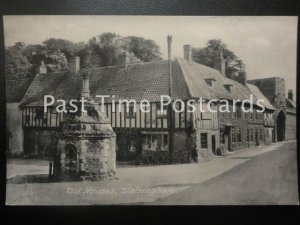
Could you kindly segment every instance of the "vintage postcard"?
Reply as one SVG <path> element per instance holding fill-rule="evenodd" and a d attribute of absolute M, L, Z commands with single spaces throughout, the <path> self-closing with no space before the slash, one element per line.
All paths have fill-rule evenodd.
<path fill-rule="evenodd" d="M 232 205 L 299 205 L 297 168 L 296 107 L 297 28 L 298 17 L 293 16 L 99 16 L 4 16 L 6 103 L 6 148 L 7 158 L 6 205 Z"/>

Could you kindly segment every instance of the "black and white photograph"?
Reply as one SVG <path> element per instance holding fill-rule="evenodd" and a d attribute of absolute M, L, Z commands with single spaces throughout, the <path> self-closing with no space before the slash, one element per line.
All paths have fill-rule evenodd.
<path fill-rule="evenodd" d="M 6 205 L 171 205 L 299 205 L 297 162 L 297 86 L 297 16 L 232 16 L 92 15 L 4 15 L 3 22 L 5 51 L 6 127 Z"/>

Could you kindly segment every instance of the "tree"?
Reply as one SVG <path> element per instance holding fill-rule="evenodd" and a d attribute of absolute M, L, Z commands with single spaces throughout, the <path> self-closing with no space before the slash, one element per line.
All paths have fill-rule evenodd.
<path fill-rule="evenodd" d="M 209 40 L 204 48 L 196 49 L 193 51 L 193 55 L 194 61 L 207 66 L 213 68 L 215 63 L 219 56 L 219 50 L 223 48 L 223 56 L 226 60 L 226 71 L 225 69 L 226 76 L 231 76 L 232 72 L 237 72 L 241 70 L 243 62 L 230 50 L 228 49 L 226 44 L 224 43 L 219 39 L 212 39 L 214 40 Z"/>
<path fill-rule="evenodd" d="M 141 37 L 131 36 L 124 38 L 124 41 L 128 43 L 129 52 L 131 52 L 138 58 L 144 62 L 147 62 L 160 60 L 162 59 L 161 57 L 160 48 L 153 40 L 149 39 L 145 39 Z"/>
<path fill-rule="evenodd" d="M 139 60 L 145 62 L 155 61 L 161 59 L 160 47 L 151 39 L 145 39 L 141 37 L 132 36 L 126 37 L 122 37 L 114 33 L 104 33 L 95 37 L 94 37 L 89 40 L 89 44 L 91 52 L 90 51 L 91 57 L 94 52 L 94 59 L 96 56 L 96 62 L 98 59 L 98 64 L 102 66 L 107 66 L 116 65 L 118 61 L 118 55 L 124 51 L 128 51 L 130 53 Z"/>
<path fill-rule="evenodd" d="M 13 46 L 5 49 L 5 61 L 6 79 L 18 79 L 22 78 L 31 77 L 32 75 L 33 66 L 32 65 L 27 58 L 23 53 L 25 46 L 26 45 L 22 42 L 18 42 Z"/>
<path fill-rule="evenodd" d="M 104 33 L 102 34 L 97 36 L 90 39 L 89 41 L 89 45 L 91 49 L 90 55 L 91 54 L 92 56 L 95 52 L 94 58 L 100 66 L 109 66 L 116 65 L 118 61 L 117 56 L 118 58 L 118 53 L 121 53 L 122 45 L 122 41 L 120 36 L 114 33 Z"/>

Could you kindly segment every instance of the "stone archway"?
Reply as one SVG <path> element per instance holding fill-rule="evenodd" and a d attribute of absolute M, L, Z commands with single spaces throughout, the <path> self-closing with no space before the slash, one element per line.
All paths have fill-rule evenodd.
<path fill-rule="evenodd" d="M 278 114 L 277 116 L 276 123 L 277 140 L 278 142 L 286 140 L 285 139 L 285 124 L 286 118 L 285 114 L 282 109 Z"/>

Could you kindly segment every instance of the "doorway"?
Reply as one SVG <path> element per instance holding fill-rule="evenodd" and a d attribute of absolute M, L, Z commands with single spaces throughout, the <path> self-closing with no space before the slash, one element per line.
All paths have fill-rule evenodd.
<path fill-rule="evenodd" d="M 281 110 L 278 115 L 277 118 L 276 122 L 277 128 L 276 130 L 277 134 L 277 140 L 278 142 L 286 140 L 285 139 L 285 123 L 286 117 L 283 111 Z"/>
<path fill-rule="evenodd" d="M 216 153 L 216 140 L 215 135 L 213 135 L 211 137 L 212 147 L 212 151 L 215 155 Z"/>

